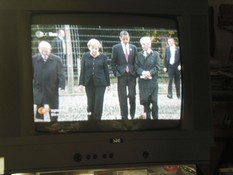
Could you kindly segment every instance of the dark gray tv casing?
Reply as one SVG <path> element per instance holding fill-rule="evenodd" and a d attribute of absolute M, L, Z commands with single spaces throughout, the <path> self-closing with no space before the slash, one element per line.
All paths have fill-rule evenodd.
<path fill-rule="evenodd" d="M 88 168 L 142 166 L 149 165 L 203 163 L 208 162 L 210 157 L 210 149 L 213 143 L 211 97 L 209 72 L 208 15 L 208 0 L 146 0 L 142 1 L 126 0 L 107 0 L 58 0 L 54 1 L 48 0 L 0 0 L 0 7 L 0 78 L 0 156 L 5 158 L 5 173 L 11 173 L 56 170 L 70 170 L 84 168 Z M 93 24 L 97 21 L 114 25 L 122 22 L 121 15 L 125 16 L 129 24 L 143 24 L 143 20 L 148 18 L 173 16 L 177 19 L 180 39 L 180 45 L 182 49 L 183 69 L 183 118 L 179 127 L 172 129 L 165 129 L 146 131 L 127 131 L 121 132 L 117 131 L 61 134 L 48 134 L 38 135 L 35 130 L 32 114 L 32 83 L 31 48 L 31 34 L 30 27 L 33 19 L 42 23 L 53 19 L 55 23 L 68 18 L 72 23 L 77 15 L 88 24 Z M 59 18 L 54 19 L 54 15 Z"/>

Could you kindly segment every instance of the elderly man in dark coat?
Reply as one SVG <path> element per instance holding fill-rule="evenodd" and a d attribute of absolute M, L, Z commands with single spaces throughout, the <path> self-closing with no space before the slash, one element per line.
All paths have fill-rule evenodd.
<path fill-rule="evenodd" d="M 142 51 L 137 53 L 136 65 L 136 69 L 139 76 L 139 86 L 140 104 L 144 106 L 144 110 L 147 119 L 151 119 L 151 111 L 153 119 L 158 119 L 158 73 L 160 66 L 160 57 L 158 52 L 152 50 L 151 47 L 151 41 L 149 37 L 143 37 L 139 40 L 143 50 Z M 150 106 L 152 103 L 152 111 Z"/>
<path fill-rule="evenodd" d="M 59 89 L 65 89 L 65 79 L 63 65 L 60 58 L 58 56 L 51 54 L 51 45 L 46 41 L 41 41 L 38 48 L 39 52 L 39 53 L 33 56 L 32 59 L 33 68 L 34 98 L 34 104 L 37 105 L 37 113 L 36 118 L 43 119 L 44 119 L 45 108 L 45 104 L 49 109 L 51 115 L 51 110 L 58 111 L 59 103 Z M 53 116 L 50 115 L 50 120 L 53 121 L 57 121 L 58 116 L 57 115 Z"/>

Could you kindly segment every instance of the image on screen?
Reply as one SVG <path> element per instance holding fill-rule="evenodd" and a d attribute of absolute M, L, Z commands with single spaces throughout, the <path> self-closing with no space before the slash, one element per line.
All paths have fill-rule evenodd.
<path fill-rule="evenodd" d="M 124 120 L 133 121 L 150 120 L 154 121 L 181 120 L 182 116 L 182 61 L 180 57 L 179 38 L 177 27 L 157 27 L 107 26 L 78 25 L 64 24 L 48 25 L 46 24 L 31 24 L 31 40 L 33 72 L 33 93 L 34 103 L 33 107 L 35 123 L 48 123 L 53 121 L 60 122 L 78 122 L 94 120 L 103 121 L 120 121 Z M 128 59 L 135 59 L 132 63 L 125 61 L 126 65 L 132 66 L 129 74 L 121 71 L 119 58 L 115 58 L 118 53 L 114 53 L 114 46 L 122 42 L 120 35 L 121 31 L 126 31 L 129 35 L 128 39 L 129 45 L 128 49 L 129 55 L 136 51 L 135 55 Z M 140 39 L 143 37 L 149 38 L 151 45 L 148 46 L 147 39 L 144 48 L 149 46 L 149 56 L 145 56 Z M 88 46 L 88 42 L 93 39 L 99 43 Z M 140 69 L 150 74 L 147 78 L 139 71 Z M 145 57 L 143 61 L 138 61 L 142 55 Z M 129 76 L 124 79 L 120 76 L 130 74 Z M 121 85 L 122 81 L 126 84 L 126 89 Z M 127 104 L 122 102 L 122 98 L 126 98 Z M 92 56 L 97 49 L 97 57 Z M 91 83 L 86 83 L 88 75 Z M 173 46 L 169 47 L 172 39 L 173 41 Z M 121 52 L 125 55 L 125 50 L 122 48 Z M 84 84 L 80 83 L 83 77 Z M 130 76 L 134 71 L 133 78 Z M 134 87 L 134 93 L 131 92 Z M 135 81 L 133 85 L 131 81 Z"/>

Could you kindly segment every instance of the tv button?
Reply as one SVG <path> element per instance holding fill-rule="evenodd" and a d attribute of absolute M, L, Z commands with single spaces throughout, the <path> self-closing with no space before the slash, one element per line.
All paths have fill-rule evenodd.
<path fill-rule="evenodd" d="M 145 150 L 142 154 L 143 158 L 148 158 L 149 157 L 149 153 L 146 151 Z"/>
<path fill-rule="evenodd" d="M 91 155 L 88 154 L 86 157 L 86 159 L 89 159 L 87 160 L 91 159 Z"/>
<path fill-rule="evenodd" d="M 76 153 L 76 155 L 75 153 L 73 157 L 74 161 L 79 162 L 82 160 L 82 155 L 80 153 Z"/>
<path fill-rule="evenodd" d="M 109 155 L 109 158 L 113 158 L 114 156 L 111 152 Z"/>

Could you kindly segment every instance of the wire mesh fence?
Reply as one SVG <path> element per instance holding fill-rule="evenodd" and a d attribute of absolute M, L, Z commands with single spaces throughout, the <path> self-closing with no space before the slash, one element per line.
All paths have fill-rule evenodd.
<path fill-rule="evenodd" d="M 143 36 L 150 36 L 152 39 L 152 49 L 160 53 L 161 61 L 161 66 L 163 66 L 164 51 L 167 45 L 167 37 L 173 35 L 177 38 L 177 30 L 159 29 L 140 27 L 133 27 L 129 28 L 115 27 L 90 26 L 68 25 L 32 25 L 32 54 L 36 54 L 38 51 L 38 44 L 41 40 L 45 40 L 52 43 L 54 38 L 58 37 L 58 30 L 65 30 L 65 35 L 64 40 L 66 44 L 66 50 L 68 51 L 63 58 L 63 62 L 66 72 L 67 77 L 67 68 L 71 66 L 67 62 L 68 57 L 72 57 L 72 63 L 73 75 L 74 79 L 78 79 L 79 75 L 79 67 L 80 69 L 79 60 L 83 54 L 88 51 L 87 44 L 88 40 L 92 38 L 96 38 L 101 42 L 102 46 L 101 52 L 103 52 L 107 57 L 110 66 L 111 59 L 112 45 L 119 43 L 119 34 L 122 29 L 127 30 L 130 34 L 130 42 L 137 46 L 139 52 L 141 50 L 140 39 Z M 62 48 L 52 48 L 52 52 L 62 56 L 63 53 Z M 161 70 L 160 75 L 161 77 L 166 76 Z M 109 66 L 110 71 L 110 75 L 112 76 L 111 67 Z M 40 35 L 37 34 L 40 33 Z"/>

